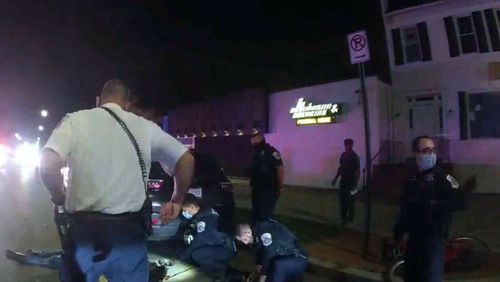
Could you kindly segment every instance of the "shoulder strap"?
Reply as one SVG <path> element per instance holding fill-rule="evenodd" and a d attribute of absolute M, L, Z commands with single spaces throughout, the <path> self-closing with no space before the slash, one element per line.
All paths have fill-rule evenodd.
<path fill-rule="evenodd" d="M 146 180 L 148 176 L 147 173 L 146 165 L 137 142 L 135 138 L 128 128 L 124 121 L 114 112 L 110 109 L 106 107 L 101 107 L 106 111 L 117 121 L 124 131 L 128 137 L 132 144 L 136 152 L 139 162 L 142 174 L 142 177 L 146 194 L 147 197 L 147 185 Z"/>

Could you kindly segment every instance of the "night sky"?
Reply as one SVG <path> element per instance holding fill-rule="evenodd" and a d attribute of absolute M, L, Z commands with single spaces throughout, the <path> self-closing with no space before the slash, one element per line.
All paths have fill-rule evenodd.
<path fill-rule="evenodd" d="M 28 135 L 33 134 L 40 121 L 39 112 L 42 107 L 50 111 L 50 117 L 45 123 L 49 129 L 67 112 L 92 107 L 102 85 L 107 79 L 116 77 L 125 78 L 132 84 L 134 94 L 141 96 L 144 104 L 157 106 L 162 113 L 177 105 L 229 94 L 247 87 L 269 87 L 271 78 L 278 74 L 292 74 L 294 84 L 315 83 L 313 73 L 320 68 L 330 69 L 322 79 L 327 81 L 341 78 L 346 73 L 355 73 L 356 69 L 347 64 L 345 34 L 363 28 L 383 39 L 380 11 L 376 0 L 316 1 L 298 1 L 297 5 L 289 1 L 145 1 L 131 0 L 109 1 L 22 1 L 1 1 L 0 10 L 0 134 L 22 132 Z"/>

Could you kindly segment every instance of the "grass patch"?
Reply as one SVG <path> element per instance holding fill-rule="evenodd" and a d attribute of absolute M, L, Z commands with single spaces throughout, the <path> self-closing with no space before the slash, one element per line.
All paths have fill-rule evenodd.
<path fill-rule="evenodd" d="M 286 226 L 296 235 L 300 242 L 304 244 L 314 243 L 322 239 L 334 236 L 338 234 L 339 230 L 336 226 L 330 224 L 326 224 L 288 216 L 284 215 L 277 215 L 276 218 L 277 220 Z M 251 211 L 247 209 L 237 208 L 235 212 L 235 218 L 236 222 L 242 222 L 247 221 L 250 217 Z"/>

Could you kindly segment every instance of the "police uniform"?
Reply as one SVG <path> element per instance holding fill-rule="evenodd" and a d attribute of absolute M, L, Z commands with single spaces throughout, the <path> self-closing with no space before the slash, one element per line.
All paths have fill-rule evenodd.
<path fill-rule="evenodd" d="M 464 208 L 464 202 L 461 194 L 458 189 L 460 184 L 439 166 L 419 173 L 411 179 L 404 189 L 401 200 L 401 210 L 399 219 L 394 228 L 394 235 L 398 240 L 405 233 L 410 233 L 405 252 L 405 281 L 424 282 L 439 282 L 443 280 L 445 242 L 449 232 L 453 212 Z"/>
<path fill-rule="evenodd" d="M 71 247 L 63 246 L 66 255 L 64 259 L 65 263 L 61 275 L 62 281 L 75 281 L 71 277 L 71 261 L 74 257 L 80 269 L 85 273 L 87 281 L 97 281 L 102 274 L 121 281 L 147 281 L 148 271 L 146 231 L 139 220 L 128 220 L 124 225 L 123 218 L 134 215 L 141 210 L 146 198 L 140 165 L 133 146 L 123 129 L 111 115 L 102 108 L 94 108 L 67 115 L 53 131 L 44 149 L 54 151 L 68 164 L 70 169 L 65 201 L 65 209 L 70 215 L 70 227 Z M 188 149 L 155 124 L 123 109 L 115 103 L 108 103 L 102 106 L 113 111 L 127 126 L 137 141 L 148 172 L 152 161 L 161 161 L 165 166 L 168 174 L 172 174 L 178 161 Z M 95 218 L 103 219 L 96 223 Z"/>
<path fill-rule="evenodd" d="M 276 282 L 294 281 L 301 278 L 307 267 L 308 263 L 308 257 L 298 243 L 297 239 L 293 233 L 287 228 L 276 220 L 270 219 L 266 219 L 255 224 L 253 232 L 255 240 L 255 247 L 257 254 L 257 264 L 262 266 L 261 275 L 267 275 L 267 281 Z"/>
<path fill-rule="evenodd" d="M 188 247 L 179 255 L 179 259 L 184 262 L 198 266 L 203 271 L 213 274 L 219 274 L 224 271 L 230 261 L 236 254 L 236 250 L 234 238 L 218 231 L 218 215 L 216 211 L 210 208 L 198 211 L 190 221 L 187 231 L 184 235 L 184 240 Z"/>
<path fill-rule="evenodd" d="M 261 143 L 256 149 L 253 159 L 251 169 L 251 177 L 250 184 L 252 188 L 252 216 L 253 220 L 260 220 L 273 217 L 276 203 L 279 197 L 279 185 L 278 181 L 277 168 L 283 165 L 280 153 L 273 147 L 266 143 Z"/>

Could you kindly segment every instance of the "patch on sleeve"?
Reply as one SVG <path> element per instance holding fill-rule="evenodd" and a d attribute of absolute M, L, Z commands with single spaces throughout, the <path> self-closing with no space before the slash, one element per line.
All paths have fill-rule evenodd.
<path fill-rule="evenodd" d="M 273 154 L 273 156 L 276 160 L 280 160 L 281 158 L 280 153 L 276 151 L 274 152 L 273 152 L 272 156 Z"/>
<path fill-rule="evenodd" d="M 197 223 L 197 232 L 200 233 L 201 233 L 205 231 L 206 223 L 203 221 L 201 221 Z"/>
<path fill-rule="evenodd" d="M 272 237 L 270 233 L 265 233 L 261 235 L 261 239 L 262 243 L 265 247 L 270 246 L 272 243 Z"/>
<path fill-rule="evenodd" d="M 448 174 L 446 177 L 447 181 L 450 182 L 451 185 L 453 189 L 458 189 L 459 187 L 459 182 L 452 176 Z"/>

